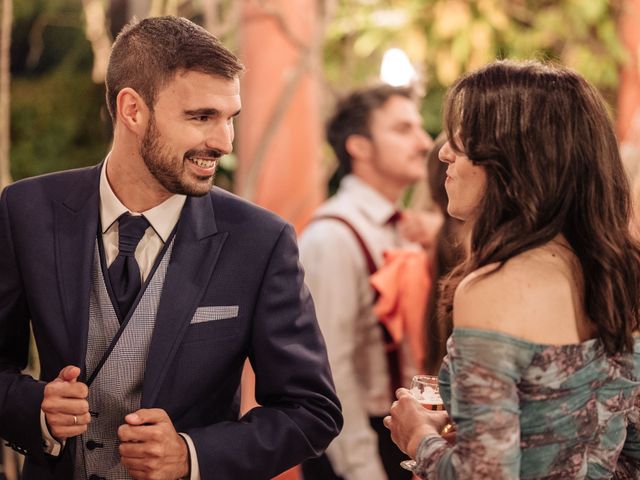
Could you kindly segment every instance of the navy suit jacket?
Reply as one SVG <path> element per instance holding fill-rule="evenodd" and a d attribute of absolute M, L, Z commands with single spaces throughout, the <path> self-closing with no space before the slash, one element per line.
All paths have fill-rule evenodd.
<path fill-rule="evenodd" d="M 149 350 L 143 387 L 142 408 L 165 408 L 178 431 L 188 433 L 194 441 L 203 479 L 267 479 L 309 457 L 319 455 L 341 428 L 342 419 L 312 301 L 303 280 L 293 228 L 278 217 L 215 187 L 209 195 L 188 198 L 181 214 Z M 101 165 L 23 180 L 5 188 L 0 199 L 0 436 L 26 455 L 25 479 L 72 479 L 74 448 L 66 448 L 58 459 L 44 454 L 39 419 L 45 383 L 54 379 L 65 365 L 83 366 L 87 344 L 90 280 L 94 249 L 99 227 L 99 178 Z M 238 386 L 245 358 L 249 358 L 256 373 L 256 399 L 262 405 L 238 419 Z M 190 324 L 197 307 L 238 305 L 238 317 Z M 28 361 L 29 321 L 31 321 L 41 364 L 40 382 L 21 374 Z"/>

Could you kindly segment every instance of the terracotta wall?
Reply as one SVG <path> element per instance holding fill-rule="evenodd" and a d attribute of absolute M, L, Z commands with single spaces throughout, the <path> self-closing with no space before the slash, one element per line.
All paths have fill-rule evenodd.
<path fill-rule="evenodd" d="M 269 2 L 246 1 L 243 6 L 240 56 L 247 67 L 241 86 L 243 105 L 238 134 L 238 152 L 239 164 L 236 180 L 236 193 L 281 215 L 300 229 L 324 197 L 325 191 L 320 169 L 321 137 L 319 105 L 319 87 L 316 74 L 319 56 L 320 23 L 317 19 L 316 0 L 273 0 Z"/>
<path fill-rule="evenodd" d="M 621 73 L 621 82 L 618 100 L 617 129 L 621 141 L 627 140 L 631 132 L 634 119 L 640 122 L 640 0 L 624 0 L 620 22 L 620 30 L 623 41 L 627 48 L 630 60 Z"/>

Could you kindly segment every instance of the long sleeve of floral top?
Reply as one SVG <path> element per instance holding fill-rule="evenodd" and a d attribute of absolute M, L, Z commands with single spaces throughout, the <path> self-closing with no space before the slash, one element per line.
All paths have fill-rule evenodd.
<path fill-rule="evenodd" d="M 627 480 L 631 479 L 636 480 L 640 479 L 640 394 L 636 398 L 635 406 L 629 416 L 629 422 L 627 428 L 627 435 L 625 443 L 619 458 L 615 474 L 613 478 L 617 480 Z M 637 361 L 636 365 L 637 373 L 637 377 L 640 378 L 640 368 Z M 636 353 L 640 356 L 640 351 Z"/>
<path fill-rule="evenodd" d="M 640 457 L 637 402 L 640 394 L 640 340 L 636 341 L 636 355 L 607 356 L 599 341 L 591 340 L 575 345 L 552 346 L 532 343 L 504 334 L 473 329 L 455 329 L 448 343 L 448 355 L 440 374 L 441 392 L 449 413 L 457 428 L 456 443 L 453 447 L 439 436 L 425 437 L 417 451 L 417 475 L 430 480 L 447 479 L 593 479 L 598 478 L 639 479 L 638 464 Z"/>

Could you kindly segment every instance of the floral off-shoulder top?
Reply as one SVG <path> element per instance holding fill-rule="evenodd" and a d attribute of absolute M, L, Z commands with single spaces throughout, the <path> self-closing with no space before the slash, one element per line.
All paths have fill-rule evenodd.
<path fill-rule="evenodd" d="M 591 340 L 578 344 L 556 346 L 533 343 L 504 334 L 474 329 L 455 328 L 447 344 L 447 356 L 440 372 L 441 393 L 447 409 L 457 428 L 456 444 L 452 447 L 440 436 L 426 436 L 417 450 L 417 475 L 426 479 L 496 480 L 509 479 L 640 479 L 640 338 L 635 341 L 635 354 L 607 356 L 599 340 Z"/>

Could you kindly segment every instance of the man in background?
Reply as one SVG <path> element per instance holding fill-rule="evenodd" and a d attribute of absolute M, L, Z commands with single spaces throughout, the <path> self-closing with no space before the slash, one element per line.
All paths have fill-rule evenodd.
<path fill-rule="evenodd" d="M 29 179 L 5 188 L 0 199 L 0 437 L 26 456 L 24 478 L 37 480 L 202 479 L 268 479 L 306 459 L 320 454 L 340 429 L 342 420 L 310 295 L 303 282 L 293 229 L 280 218 L 211 185 L 220 156 L 231 153 L 235 118 L 240 111 L 239 78 L 244 66 L 214 36 L 186 19 L 162 16 L 127 25 L 114 42 L 107 74 L 107 102 L 114 126 L 113 148 L 105 161 L 96 166 Z M 261 405 L 238 419 L 240 378 L 245 359 L 249 358 L 256 375 L 256 399 Z M 30 323 L 38 346 L 42 374 L 40 382 L 21 373 L 28 360 Z"/>
<path fill-rule="evenodd" d="M 382 426 L 382 418 L 387 415 L 396 387 L 407 385 L 419 366 L 414 365 L 404 346 L 388 352 L 388 334 L 373 313 L 375 295 L 368 278 L 382 263 L 384 250 L 403 248 L 416 249 L 421 247 L 404 236 L 400 231 L 417 231 L 408 224 L 415 216 L 399 213 L 399 202 L 407 187 L 426 178 L 426 155 L 432 145 L 432 140 L 422 127 L 422 121 L 411 89 L 384 85 L 353 92 L 340 102 L 327 127 L 327 137 L 338 159 L 344 177 L 336 194 L 321 206 L 300 238 L 301 259 L 314 300 L 319 323 L 325 338 L 337 391 L 342 404 L 345 423 L 343 431 L 327 450 L 327 456 L 303 465 L 305 480 L 378 480 L 411 478 L 411 473 L 401 469 L 399 462 L 406 458 L 391 441 L 388 431 Z"/>

